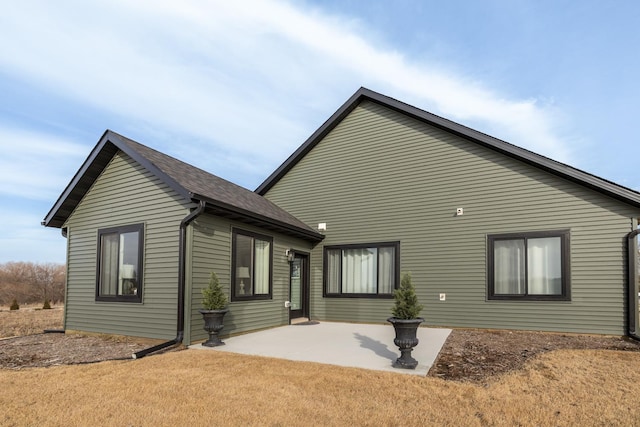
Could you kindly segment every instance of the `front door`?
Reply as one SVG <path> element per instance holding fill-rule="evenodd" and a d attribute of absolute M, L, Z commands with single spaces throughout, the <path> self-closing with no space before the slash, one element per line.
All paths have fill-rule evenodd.
<path fill-rule="evenodd" d="M 309 314 L 308 310 L 309 292 L 309 255 L 296 252 L 290 266 L 290 319 L 304 317 L 308 318 Z"/>

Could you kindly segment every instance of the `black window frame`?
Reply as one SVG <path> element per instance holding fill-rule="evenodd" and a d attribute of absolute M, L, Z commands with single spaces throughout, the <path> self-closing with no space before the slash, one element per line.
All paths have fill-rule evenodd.
<path fill-rule="evenodd" d="M 488 300 L 506 301 L 571 301 L 570 252 L 570 230 L 554 230 L 550 231 L 545 231 L 514 233 L 497 234 L 487 235 L 487 271 L 488 275 L 487 284 L 487 296 Z M 561 244 L 560 254 L 561 258 L 561 270 L 562 274 L 561 283 L 562 294 L 552 295 L 528 294 L 529 287 L 527 271 L 529 267 L 527 253 L 528 249 L 527 240 L 538 238 L 548 238 L 551 237 L 559 237 Z M 495 294 L 495 288 L 494 277 L 495 273 L 494 266 L 495 257 L 494 246 L 494 242 L 502 240 L 524 240 L 525 256 L 525 294 Z"/>
<path fill-rule="evenodd" d="M 138 303 L 142 303 L 142 298 L 144 286 L 144 255 L 145 249 L 144 240 L 144 223 L 133 224 L 99 229 L 97 235 L 97 251 L 96 274 L 95 300 L 103 302 L 115 302 Z M 100 290 L 101 284 L 102 254 L 101 250 L 102 236 L 109 234 L 121 234 L 137 231 L 139 236 L 138 247 L 138 274 L 136 286 L 137 291 L 135 295 L 101 295 Z"/>
<path fill-rule="evenodd" d="M 389 299 L 393 298 L 393 291 L 398 289 L 400 281 L 400 241 L 394 241 L 392 242 L 382 242 L 355 244 L 327 245 L 323 249 L 323 297 L 328 298 L 357 298 L 380 299 Z M 340 277 L 340 293 L 330 293 L 328 290 L 328 262 L 327 258 L 329 250 L 346 250 L 351 249 L 378 248 L 392 247 L 395 249 L 394 258 L 395 269 L 394 273 L 394 282 L 391 293 L 387 294 L 375 293 L 346 293 L 342 292 L 342 277 Z M 379 268 L 376 273 L 379 274 Z M 378 285 L 379 287 L 379 280 L 377 280 Z M 378 258 L 379 260 L 379 251 Z"/>
<path fill-rule="evenodd" d="M 271 300 L 273 293 L 273 252 L 274 248 L 273 237 L 259 233 L 237 228 L 232 228 L 232 242 L 231 249 L 232 253 L 231 266 L 231 301 Z M 236 243 L 238 235 L 269 242 L 269 290 L 268 294 L 255 294 L 255 277 L 254 273 L 255 267 L 255 258 L 252 260 L 251 271 L 251 280 L 252 294 L 245 296 L 236 294 L 236 274 L 237 270 L 236 247 Z"/>

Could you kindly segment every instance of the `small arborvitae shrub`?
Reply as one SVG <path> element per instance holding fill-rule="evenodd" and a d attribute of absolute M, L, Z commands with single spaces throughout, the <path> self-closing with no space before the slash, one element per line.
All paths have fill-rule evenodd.
<path fill-rule="evenodd" d="M 50 302 L 50 300 L 49 299 L 45 299 L 43 307 L 43 309 L 50 309 L 52 308 Z"/>
<path fill-rule="evenodd" d="M 411 277 L 410 273 L 406 273 L 402 276 L 400 288 L 394 291 L 394 295 L 395 303 L 392 309 L 392 313 L 395 318 L 408 320 L 409 319 L 416 319 L 423 307 L 418 301 L 414 287 L 411 281 Z"/>
<path fill-rule="evenodd" d="M 220 284 L 217 275 L 213 272 L 211 272 L 209 283 L 207 288 L 202 289 L 203 299 L 203 307 L 208 310 L 220 310 L 225 308 L 227 304 L 227 297 L 224 293 Z"/>
<path fill-rule="evenodd" d="M 19 305 L 16 299 L 13 299 L 12 303 L 10 307 L 10 310 L 19 310 Z"/>

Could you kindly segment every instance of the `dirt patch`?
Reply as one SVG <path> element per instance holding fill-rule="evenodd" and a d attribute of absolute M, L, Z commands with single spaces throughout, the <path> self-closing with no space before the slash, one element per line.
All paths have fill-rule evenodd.
<path fill-rule="evenodd" d="M 126 358 L 131 359 L 133 353 L 148 347 L 148 344 L 129 340 L 118 340 L 113 338 L 68 334 L 52 333 L 18 337 L 0 340 L 0 368 L 9 369 L 17 369 L 89 363 L 109 360 Z"/>
<path fill-rule="evenodd" d="M 561 349 L 577 349 L 640 351 L 640 343 L 621 337 L 563 334 L 535 332 L 471 330 L 457 329 L 452 331 L 428 375 L 448 380 L 463 381 L 484 384 L 497 380 L 502 374 L 522 369 L 527 361 L 543 353 Z"/>

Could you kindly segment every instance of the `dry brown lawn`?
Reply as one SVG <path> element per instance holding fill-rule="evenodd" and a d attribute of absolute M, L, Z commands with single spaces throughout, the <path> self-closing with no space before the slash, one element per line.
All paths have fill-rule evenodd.
<path fill-rule="evenodd" d="M 637 402 L 640 392 L 639 353 L 602 350 L 560 350 L 534 358 L 523 370 L 506 375 L 488 386 L 382 372 L 207 351 L 187 350 L 129 361 L 114 361 L 88 365 L 37 368 L 18 371 L 0 370 L 1 426 L 54 425 L 75 426 L 98 425 L 138 426 L 177 425 L 401 425 L 405 426 L 422 425 L 639 425 L 640 407 Z"/>
<path fill-rule="evenodd" d="M 35 306 L 21 306 L 19 310 L 9 310 L 8 307 L 3 307 L 0 311 L 0 338 L 29 335 L 41 333 L 46 329 L 61 329 L 63 318 L 63 305 L 53 306 L 52 309 L 46 310 L 41 309 L 42 304 Z"/>
<path fill-rule="evenodd" d="M 422 425 L 640 425 L 640 352 L 585 349 L 564 349 L 541 354 L 534 351 L 525 366 L 506 374 L 492 373 L 491 381 L 473 382 L 446 381 L 438 378 L 424 377 L 206 351 L 178 351 L 136 360 L 103 362 L 95 364 L 14 370 L 0 369 L 0 426 L 58 425 L 63 426 L 107 425 L 124 426 L 188 425 L 401 425 L 405 426 Z M 24 310 L 18 312 L 0 311 L 0 336 L 32 334 L 61 327 L 62 310 Z M 486 358 L 496 344 L 496 335 L 458 331 L 460 343 L 451 342 L 440 362 L 477 368 L 477 360 Z M 510 346 L 522 349 L 520 334 L 508 334 L 511 340 L 502 339 L 498 349 Z M 54 334 L 28 337 L 42 339 L 55 337 L 85 341 L 89 338 Z M 111 354 L 114 347 L 98 341 L 86 341 Z M 462 348 L 472 341 L 478 357 Z M 8 354 L 8 340 L 0 341 L 0 349 Z M 81 352 L 82 347 L 69 345 L 69 352 Z M 497 352 L 507 359 L 514 357 L 510 353 Z M 522 335 L 526 343 L 532 339 L 532 335 Z M 464 356 L 473 360 L 457 360 Z"/>

